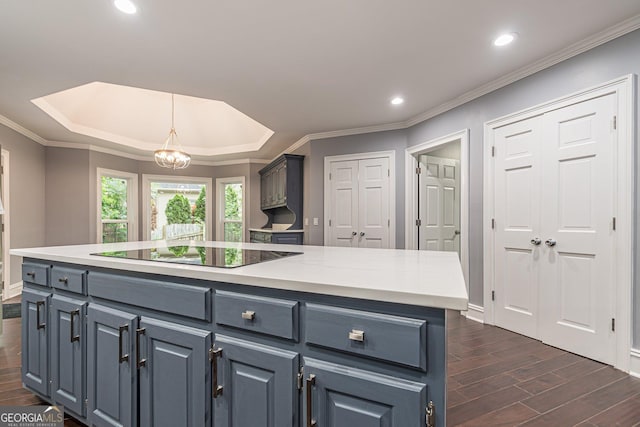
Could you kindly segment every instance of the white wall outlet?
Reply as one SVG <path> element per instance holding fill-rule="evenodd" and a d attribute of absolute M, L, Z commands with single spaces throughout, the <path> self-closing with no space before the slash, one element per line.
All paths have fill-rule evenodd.
<path fill-rule="evenodd" d="M 304 225 L 307 226 L 309 225 L 309 219 L 308 217 L 304 219 Z"/>
<path fill-rule="evenodd" d="M 319 224 L 319 219 L 316 217 L 314 217 L 313 220 L 313 224 L 314 226 L 318 226 Z"/>

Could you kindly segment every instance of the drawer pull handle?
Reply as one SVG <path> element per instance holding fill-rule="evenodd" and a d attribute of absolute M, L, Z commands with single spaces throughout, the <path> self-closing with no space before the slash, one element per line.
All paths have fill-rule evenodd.
<path fill-rule="evenodd" d="M 78 316 L 79 318 L 80 313 L 80 309 L 76 309 L 71 311 L 70 312 L 70 341 L 71 343 L 80 341 L 80 334 L 76 335 L 74 335 L 74 316 Z"/>
<path fill-rule="evenodd" d="M 118 349 L 119 363 L 126 362 L 129 360 L 129 355 L 128 353 L 124 355 L 122 354 L 123 350 L 123 332 L 126 331 L 128 332 L 128 325 L 125 324 L 118 327 Z"/>
<path fill-rule="evenodd" d="M 348 338 L 353 341 L 364 342 L 364 332 L 365 331 L 352 329 L 350 333 L 349 331 Z"/>
<path fill-rule="evenodd" d="M 306 416 L 306 423 L 307 427 L 315 427 L 317 424 L 315 419 L 313 419 L 312 402 L 312 388 L 315 384 L 315 380 L 316 376 L 312 374 L 310 374 L 306 381 L 306 405 L 307 409 Z"/>
<path fill-rule="evenodd" d="M 247 311 L 242 312 L 241 316 L 242 318 L 243 319 L 252 321 L 255 320 L 255 311 L 245 310 Z"/>
<path fill-rule="evenodd" d="M 209 357 L 213 367 L 212 380 L 213 387 L 212 394 L 214 399 L 223 394 L 223 386 L 218 384 L 218 365 L 217 361 L 218 357 L 222 357 L 222 348 L 215 349 L 215 344 L 209 351 Z"/>
<path fill-rule="evenodd" d="M 33 278 L 31 279 L 35 280 L 35 277 L 36 273 L 34 272 L 27 272 L 26 274 L 27 276 Z"/>
<path fill-rule="evenodd" d="M 68 278 L 66 277 L 62 277 L 57 280 L 61 283 L 64 283 L 66 286 L 68 283 Z"/>
<path fill-rule="evenodd" d="M 46 322 L 41 322 L 41 312 L 40 307 L 45 305 L 45 301 L 37 301 L 36 304 L 36 317 L 37 329 L 44 329 L 46 326 Z"/>
<path fill-rule="evenodd" d="M 146 328 L 138 328 L 140 329 L 136 329 L 136 366 L 138 370 L 142 367 L 146 366 L 146 363 L 147 359 L 145 358 L 140 358 L 140 337 L 141 335 L 145 335 L 146 331 Z"/>

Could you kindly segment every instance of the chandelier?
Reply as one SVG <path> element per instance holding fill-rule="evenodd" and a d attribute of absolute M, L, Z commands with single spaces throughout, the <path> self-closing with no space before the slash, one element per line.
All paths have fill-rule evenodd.
<path fill-rule="evenodd" d="M 183 150 L 177 135 L 174 124 L 174 93 L 171 96 L 172 107 L 171 126 L 169 134 L 161 149 L 155 150 L 154 155 L 155 161 L 159 166 L 175 170 L 178 169 L 183 169 L 189 166 L 191 160 L 191 156 Z"/>

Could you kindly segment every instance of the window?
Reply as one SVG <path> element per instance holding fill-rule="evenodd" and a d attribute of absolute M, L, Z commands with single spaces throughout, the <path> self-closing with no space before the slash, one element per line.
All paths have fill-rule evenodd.
<path fill-rule="evenodd" d="M 137 207 L 138 199 L 137 195 L 138 181 L 137 174 L 97 168 L 98 196 L 98 214 L 97 243 L 108 243 L 132 241 L 138 240 L 137 229 Z"/>
<path fill-rule="evenodd" d="M 211 191 L 212 180 L 208 178 L 143 175 L 143 225 L 145 240 L 211 240 L 210 224 L 212 223 L 211 218 L 209 195 Z"/>
<path fill-rule="evenodd" d="M 244 215 L 245 210 L 244 205 L 244 177 L 236 177 L 232 178 L 222 178 L 216 180 L 217 218 L 216 239 L 221 241 L 236 242 L 240 242 L 244 241 L 245 222 Z"/>

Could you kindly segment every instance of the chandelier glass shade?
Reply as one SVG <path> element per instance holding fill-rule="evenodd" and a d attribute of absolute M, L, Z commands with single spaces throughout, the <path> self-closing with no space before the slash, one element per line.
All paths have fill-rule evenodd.
<path fill-rule="evenodd" d="M 170 132 L 161 149 L 155 150 L 154 157 L 156 164 L 162 167 L 175 170 L 178 169 L 183 169 L 189 166 L 191 160 L 191 156 L 183 150 L 177 135 L 174 124 L 174 96 L 172 93 L 172 122 Z"/>

